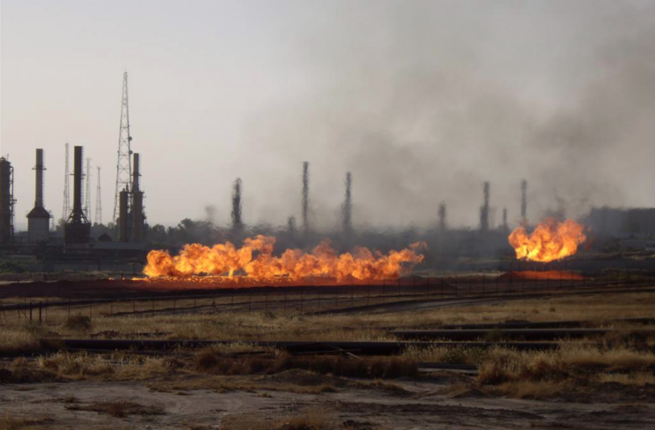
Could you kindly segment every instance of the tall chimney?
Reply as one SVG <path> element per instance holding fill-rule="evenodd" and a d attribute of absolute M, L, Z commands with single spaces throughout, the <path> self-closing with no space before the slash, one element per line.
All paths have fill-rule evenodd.
<path fill-rule="evenodd" d="M 351 191 L 352 179 L 351 172 L 347 172 L 346 177 L 346 183 L 345 198 L 342 210 L 343 214 L 343 231 L 347 233 L 352 231 L 352 198 Z"/>
<path fill-rule="evenodd" d="M 128 206 L 129 192 L 124 188 L 119 194 L 119 215 L 118 219 L 119 227 L 119 242 L 129 242 L 129 219 Z"/>
<path fill-rule="evenodd" d="M 82 209 L 82 189 L 83 167 L 83 146 L 74 146 L 74 159 L 73 190 L 74 194 L 73 205 L 73 209 L 69 217 L 65 230 L 65 244 L 85 244 L 89 242 L 90 234 L 90 224 Z"/>
<path fill-rule="evenodd" d="M 483 185 L 484 197 L 484 203 L 480 210 L 480 227 L 481 231 L 485 232 L 489 230 L 489 211 L 490 189 L 490 184 L 487 180 Z"/>
<path fill-rule="evenodd" d="M 143 193 L 140 188 L 140 155 L 137 153 L 133 153 L 133 167 L 132 190 L 132 203 L 133 235 L 133 241 L 139 243 L 143 241 L 143 230 L 145 217 L 143 211 Z"/>
<path fill-rule="evenodd" d="M 447 223 L 446 219 L 447 215 L 447 209 L 446 205 L 443 201 L 439 206 L 438 215 L 438 222 L 439 230 L 444 232 L 447 228 Z"/>
<path fill-rule="evenodd" d="M 235 230 L 239 230 L 243 227 L 242 216 L 242 206 L 241 199 L 242 181 L 238 177 L 234 183 L 232 198 L 232 211 L 231 215 L 232 219 L 232 228 Z"/>
<path fill-rule="evenodd" d="M 309 207 L 309 164 L 306 160 L 303 164 L 303 170 L 302 181 L 303 185 L 302 192 L 302 225 L 304 233 L 307 233 L 309 229 L 309 221 L 308 217 Z"/>
<path fill-rule="evenodd" d="M 527 181 L 522 179 L 521 184 L 521 221 L 524 225 L 527 221 Z"/>
<path fill-rule="evenodd" d="M 13 239 L 13 207 L 14 203 L 13 192 L 13 168 L 10 162 L 5 157 L 0 157 L 0 243 L 10 243 Z"/>
<path fill-rule="evenodd" d="M 49 231 L 50 215 L 44 207 L 43 202 L 43 171 L 45 170 L 43 153 L 43 149 L 36 149 L 36 164 L 34 168 L 36 172 L 35 206 L 27 216 L 28 220 L 28 240 L 32 243 L 46 242 L 49 238 Z"/>
<path fill-rule="evenodd" d="M 43 153 L 43 149 L 36 149 L 36 167 L 35 165 L 36 176 L 35 207 L 43 208 L 43 171 L 45 170 L 44 163 Z"/>
<path fill-rule="evenodd" d="M 139 177 L 141 176 L 140 173 L 140 154 L 138 153 L 134 153 L 133 156 L 133 167 L 132 190 L 135 191 L 140 191 Z"/>
<path fill-rule="evenodd" d="M 84 216 L 82 208 L 82 191 L 83 169 L 83 147 L 79 146 L 74 146 L 74 177 L 73 181 L 74 191 L 73 211 L 71 215 L 73 217 L 81 220 Z"/>

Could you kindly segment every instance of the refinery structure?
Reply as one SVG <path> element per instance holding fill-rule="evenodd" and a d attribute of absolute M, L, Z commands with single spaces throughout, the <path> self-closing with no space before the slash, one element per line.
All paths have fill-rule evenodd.
<path fill-rule="evenodd" d="M 35 148 L 35 179 L 34 206 L 27 215 L 27 232 L 16 232 L 14 206 L 17 198 L 26 199 L 31 196 L 16 196 L 14 192 L 14 169 L 28 169 L 32 166 L 14 166 L 7 157 L 0 158 L 0 252 L 4 258 L 29 258 L 29 271 L 92 270 L 140 273 L 146 268 L 148 252 L 161 249 L 174 255 L 190 242 L 208 246 L 228 242 L 237 246 L 259 235 L 275 237 L 278 252 L 287 249 L 312 250 L 328 239 L 338 252 L 347 252 L 359 246 L 385 252 L 419 242 L 427 245 L 421 261 L 422 267 L 450 270 L 492 269 L 511 265 L 517 247 L 508 243 L 510 215 L 519 222 L 519 229 L 532 230 L 539 227 L 535 214 L 530 214 L 528 203 L 528 180 L 518 178 L 513 192 L 520 204 L 517 208 L 494 207 L 492 185 L 488 180 L 480 184 L 479 224 L 473 228 L 452 228 L 447 217 L 448 209 L 446 202 L 435 202 L 434 224 L 425 229 L 399 227 L 394 231 L 379 232 L 369 229 L 358 229 L 356 205 L 356 172 L 345 172 L 343 199 L 339 209 L 339 222 L 331 231 L 320 230 L 312 223 L 311 161 L 302 161 L 298 186 L 301 207 L 291 211 L 286 227 L 248 226 L 244 220 L 244 193 L 248 185 L 237 177 L 232 184 L 231 207 L 231 223 L 224 227 L 208 222 L 182 221 L 177 228 L 149 225 L 146 218 L 140 153 L 133 152 L 128 99 L 128 79 L 126 71 L 123 78 L 114 196 L 111 221 L 103 225 L 100 178 L 101 168 L 97 166 L 95 210 L 92 218 L 92 194 L 93 184 L 91 159 L 92 147 L 65 143 L 65 167 L 62 215 L 57 224 L 46 202 L 46 166 L 44 149 Z M 594 209 L 581 221 L 598 241 L 594 246 L 621 248 L 621 240 L 646 252 L 654 247 L 651 238 L 655 233 L 655 209 L 615 209 L 603 207 Z M 551 216 L 557 222 L 565 221 L 564 213 Z M 296 225 L 296 214 L 300 215 L 300 226 Z"/>
<path fill-rule="evenodd" d="M 78 145 L 72 146 L 72 173 L 70 169 L 70 144 L 65 142 L 65 169 L 63 205 L 59 227 L 55 226 L 53 214 L 46 208 L 44 185 L 46 181 L 45 150 L 36 148 L 34 206 L 27 215 L 27 232 L 16 232 L 14 206 L 17 199 L 14 190 L 14 167 L 8 157 L 0 157 L 0 250 L 4 256 L 33 256 L 37 258 L 39 270 L 54 271 L 68 268 L 84 270 L 100 269 L 104 266 L 121 270 L 143 263 L 146 249 L 145 239 L 146 219 L 144 211 L 144 193 L 140 184 L 140 154 L 133 152 L 131 148 L 132 139 L 129 132 L 129 118 L 127 84 L 127 71 L 123 77 L 123 83 L 116 177 L 116 199 L 112 222 L 105 226 L 102 222 L 100 167 L 97 168 L 95 218 L 92 223 L 91 212 L 91 191 L 92 187 L 91 158 L 85 158 L 85 147 Z M 70 185 L 72 177 L 72 197 Z"/>

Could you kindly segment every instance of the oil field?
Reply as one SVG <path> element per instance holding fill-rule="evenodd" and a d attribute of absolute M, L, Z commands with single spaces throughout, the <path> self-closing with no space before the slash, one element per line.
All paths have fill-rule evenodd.
<path fill-rule="evenodd" d="M 655 429 L 655 144 L 655 3 L 635 1 L 415 1 L 146 2 L 5 0 L 2 5 L 2 135 L 0 157 L 0 429 L 371 430 L 412 429 Z"/>

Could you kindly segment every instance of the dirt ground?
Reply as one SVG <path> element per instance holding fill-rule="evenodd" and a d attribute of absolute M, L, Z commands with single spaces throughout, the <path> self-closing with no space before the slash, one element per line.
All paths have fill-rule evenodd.
<path fill-rule="evenodd" d="M 188 385 L 163 381 L 125 382 L 80 381 L 64 383 L 4 384 L 0 397 L 0 417 L 23 417 L 34 420 L 34 428 L 53 429 L 218 429 L 226 419 L 257 416 L 268 417 L 288 415 L 307 408 L 324 410 L 332 419 L 359 429 L 526 429 L 614 429 L 618 428 L 655 429 L 655 406 L 649 402 L 611 403 L 578 403 L 567 401 L 536 401 L 486 397 L 471 392 L 462 397 L 439 394 L 447 385 L 438 381 L 394 381 L 392 389 L 339 387 L 319 393 L 302 393 L 277 390 L 274 379 L 269 387 L 251 390 L 193 389 L 193 384 Z M 155 408 L 155 413 L 128 413 L 124 416 L 94 410 L 88 406 L 104 402 L 131 402 L 145 408 Z"/>

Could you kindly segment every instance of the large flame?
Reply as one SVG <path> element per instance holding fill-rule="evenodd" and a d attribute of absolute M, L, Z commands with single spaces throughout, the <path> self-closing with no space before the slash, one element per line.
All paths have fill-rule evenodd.
<path fill-rule="evenodd" d="M 373 252 L 366 248 L 355 248 L 354 252 L 337 255 L 336 251 L 326 242 L 320 244 L 309 254 L 297 249 L 288 249 L 278 257 L 272 255 L 276 238 L 261 235 L 246 239 L 242 247 L 237 249 L 232 243 L 218 244 L 211 247 L 195 244 L 189 244 L 176 256 L 172 256 L 166 251 L 152 250 L 147 257 L 148 263 L 143 272 L 150 277 L 187 277 L 195 275 L 223 275 L 229 278 L 244 278 L 266 282 L 278 282 L 282 279 L 292 281 L 315 278 L 330 278 L 339 282 L 350 281 L 378 281 L 398 278 L 403 270 L 421 262 L 424 257 L 418 251 L 424 244 L 418 243 L 400 251 L 392 251 L 385 255 L 379 252 Z"/>
<path fill-rule="evenodd" d="M 508 238 L 509 242 L 515 250 L 517 259 L 526 259 L 531 261 L 548 262 L 561 259 L 573 255 L 577 252 L 578 246 L 586 240 L 585 234 L 583 233 L 584 227 L 573 220 L 568 220 L 561 222 L 554 219 L 548 219 L 543 223 L 539 223 L 533 232 L 528 235 L 524 226 L 520 226 L 513 231 Z"/>

